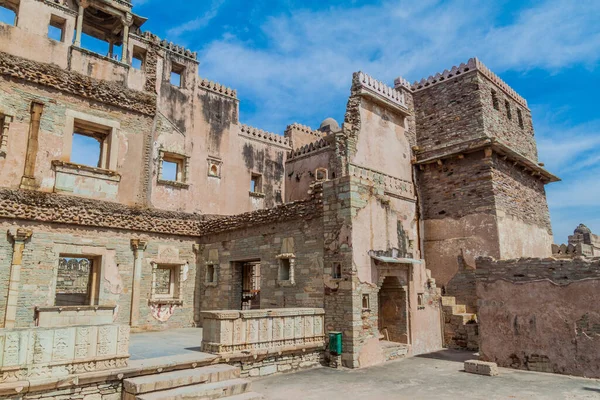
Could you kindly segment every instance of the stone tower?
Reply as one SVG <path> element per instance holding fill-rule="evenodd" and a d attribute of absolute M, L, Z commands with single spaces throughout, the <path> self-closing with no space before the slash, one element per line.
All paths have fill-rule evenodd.
<path fill-rule="evenodd" d="M 531 114 L 526 101 L 474 57 L 466 63 L 412 85 L 415 106 L 417 143 L 415 148 L 419 198 L 422 213 L 424 257 L 439 285 L 445 286 L 448 291 L 460 298 L 460 289 L 451 280 L 462 267 L 475 265 L 474 258 L 481 256 L 491 256 L 497 258 L 515 258 L 523 256 L 545 257 L 551 253 L 552 233 L 544 185 L 559 179 L 544 169 L 538 161 Z M 396 86 L 402 83 L 397 79 Z"/>

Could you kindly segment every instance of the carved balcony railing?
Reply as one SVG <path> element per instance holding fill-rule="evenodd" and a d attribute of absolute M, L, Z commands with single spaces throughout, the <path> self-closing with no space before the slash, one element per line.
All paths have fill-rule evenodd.
<path fill-rule="evenodd" d="M 324 310 L 317 308 L 288 308 L 286 309 L 272 309 L 239 311 L 235 310 L 207 311 L 202 313 L 203 323 L 203 333 L 202 350 L 217 354 L 246 353 L 255 354 L 273 351 L 289 351 L 313 348 L 324 347 Z"/>

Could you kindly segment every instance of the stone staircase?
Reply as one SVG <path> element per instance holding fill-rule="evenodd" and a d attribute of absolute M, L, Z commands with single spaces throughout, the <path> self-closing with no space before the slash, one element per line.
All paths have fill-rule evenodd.
<path fill-rule="evenodd" d="M 385 361 L 391 361 L 406 357 L 409 351 L 409 345 L 405 344 L 392 342 L 383 340 L 380 339 L 380 345 L 382 349 L 385 359 Z"/>
<path fill-rule="evenodd" d="M 251 383 L 245 379 L 240 379 L 240 368 L 224 364 L 217 364 L 191 369 L 186 369 L 126 379 L 123 382 L 123 400 L 208 400 L 217 399 L 240 400 L 254 400 L 263 399 L 262 395 L 250 391 Z"/>
<path fill-rule="evenodd" d="M 468 313 L 465 305 L 456 304 L 456 297 L 448 296 L 442 296 L 442 307 L 444 315 L 444 343 L 446 347 L 454 349 L 464 349 L 476 351 L 479 347 L 479 340 L 477 318 L 476 313 Z"/>

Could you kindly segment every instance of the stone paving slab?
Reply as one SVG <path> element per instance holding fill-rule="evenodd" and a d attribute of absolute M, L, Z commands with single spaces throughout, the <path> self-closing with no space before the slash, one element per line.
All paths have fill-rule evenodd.
<path fill-rule="evenodd" d="M 129 351 L 130 355 L 130 360 L 137 360 L 160 357 L 181 355 L 193 353 L 201 353 L 202 333 L 202 328 L 181 328 L 162 331 L 152 332 L 132 333 L 130 337 Z"/>
<path fill-rule="evenodd" d="M 264 395 L 267 400 L 311 399 L 344 400 L 358 399 L 365 400 L 409 399 L 429 400 L 450 399 L 484 399 L 488 400 L 525 399 L 560 399 L 577 400 L 600 399 L 600 380 L 578 378 L 561 375 L 512 370 L 502 368 L 499 376 L 491 377 L 471 374 L 464 372 L 463 361 L 478 358 L 472 353 L 453 350 L 445 350 L 433 354 L 404 359 L 369 368 L 354 370 L 335 370 L 327 368 L 321 368 L 285 375 L 277 375 L 253 380 L 253 390 Z"/>

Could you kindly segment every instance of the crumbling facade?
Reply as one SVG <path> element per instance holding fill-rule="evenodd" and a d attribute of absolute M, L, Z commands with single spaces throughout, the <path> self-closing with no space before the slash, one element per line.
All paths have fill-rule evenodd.
<path fill-rule="evenodd" d="M 206 317 L 217 327 L 247 326 L 228 321 L 254 317 L 257 321 L 246 325 L 257 335 L 252 343 L 206 343 L 206 349 L 248 349 L 268 333 L 278 355 L 256 368 L 271 370 L 273 359 L 282 359 L 280 345 L 302 343 L 303 357 L 288 348 L 289 360 L 320 361 L 327 332 L 342 332 L 343 351 L 329 362 L 355 368 L 372 365 L 402 354 L 420 354 L 440 349 L 445 341 L 443 307 L 465 322 L 478 310 L 474 279 L 464 279 L 465 271 L 474 271 L 476 257 L 515 258 L 525 256 L 550 257 L 552 237 L 544 184 L 558 180 L 538 162 L 531 116 L 526 101 L 476 59 L 412 85 L 398 77 L 393 88 L 361 72 L 354 73 L 343 124 L 327 118 L 318 129 L 292 123 L 281 136 L 241 124 L 236 91 L 199 77 L 197 54 L 141 30 L 145 19 L 135 14 L 128 0 L 0 0 L 0 5 L 15 11 L 15 25 L 0 24 L 0 228 L 9 233 L 0 243 L 0 325 L 7 334 L 16 329 L 33 329 L 45 324 L 114 324 L 120 332 L 202 326 Z M 81 47 L 84 33 L 106 41 L 108 54 L 99 54 Z M 281 331 L 268 324 L 266 309 L 289 309 L 289 314 L 279 311 Z M 60 314 L 73 308 L 89 312 L 84 316 Z M 24 371 L 19 380 L 48 378 Z M 49 26 L 60 30 L 59 37 L 47 38 Z M 453 302 L 443 301 L 441 295 L 454 296 Z M 252 362 L 238 354 L 241 364 Z"/>

